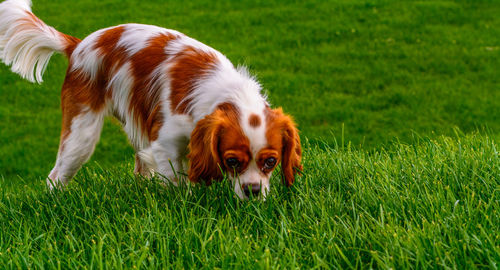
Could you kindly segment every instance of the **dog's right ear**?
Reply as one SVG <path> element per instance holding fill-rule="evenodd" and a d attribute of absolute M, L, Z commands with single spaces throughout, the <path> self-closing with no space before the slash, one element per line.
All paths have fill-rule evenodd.
<path fill-rule="evenodd" d="M 219 110 L 217 110 L 198 122 L 191 135 L 189 146 L 189 153 L 187 156 L 189 160 L 189 164 L 188 177 L 191 182 L 199 182 L 203 180 L 208 184 L 210 184 L 212 179 L 217 180 L 222 179 L 223 176 L 220 168 L 221 162 L 219 155 L 219 148 L 220 135 L 223 129 L 224 118 L 222 116 Z"/>

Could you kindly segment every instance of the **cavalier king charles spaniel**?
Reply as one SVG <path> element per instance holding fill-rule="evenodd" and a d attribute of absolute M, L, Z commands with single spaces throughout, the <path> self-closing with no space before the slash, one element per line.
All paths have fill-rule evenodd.
<path fill-rule="evenodd" d="M 61 92 L 62 127 L 56 163 L 47 180 L 47 187 L 64 186 L 90 157 L 98 141 L 105 116 L 112 115 L 119 120 L 136 152 L 134 172 L 147 176 L 154 172 L 175 185 L 180 180 L 177 172 L 187 171 L 187 178 L 192 182 L 204 182 L 208 184 L 223 179 L 225 174 L 232 181 L 235 193 L 243 199 L 253 196 L 265 197 L 269 190 L 271 173 L 281 161 L 282 182 L 290 187 L 301 169 L 301 146 L 297 128 L 291 117 L 283 113 L 281 109 L 271 109 L 268 102 L 261 92 L 261 85 L 243 68 L 237 68 L 220 52 L 177 31 L 150 25 L 126 24 L 98 30 L 82 40 L 62 33 L 47 25 L 31 13 L 31 0 L 8 0 L 0 3 L 0 59 L 14 71 L 31 82 L 42 82 L 42 75 L 52 54 L 58 52 L 67 56 L 69 64 Z"/>

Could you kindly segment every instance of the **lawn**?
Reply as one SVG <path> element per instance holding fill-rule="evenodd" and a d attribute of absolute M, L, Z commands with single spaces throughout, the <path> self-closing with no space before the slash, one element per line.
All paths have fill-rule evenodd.
<path fill-rule="evenodd" d="M 274 177 L 271 193 L 266 201 L 240 201 L 233 195 L 228 181 L 208 187 L 194 186 L 191 193 L 186 188 L 164 188 L 155 181 L 142 181 L 131 174 L 133 164 L 129 163 L 107 170 L 86 167 L 65 192 L 42 193 L 42 184 L 24 184 L 22 192 L 13 193 L 3 189 L 0 193 L 0 265 L 16 268 L 53 268 L 72 269 L 80 267 L 117 269 L 146 268 L 264 269 L 271 268 L 369 268 L 497 268 L 500 257 L 499 175 L 500 159 L 497 146 L 490 138 L 474 136 L 423 140 L 413 145 L 397 144 L 390 149 L 371 152 L 340 147 L 320 148 L 306 143 L 305 164 L 307 171 L 293 188 L 287 189 Z"/>
<path fill-rule="evenodd" d="M 500 167 L 498 148 L 500 131 L 500 3 L 494 0 L 460 1 L 202 1 L 161 1 L 113 0 L 91 1 L 33 0 L 33 13 L 60 31 L 81 38 L 98 29 L 127 22 L 154 24 L 178 30 L 223 52 L 235 63 L 247 65 L 263 85 L 273 106 L 281 106 L 297 120 L 304 143 L 305 174 L 290 191 L 275 183 L 269 201 L 238 202 L 224 183 L 209 187 L 194 187 L 191 195 L 185 189 L 160 189 L 156 181 L 141 181 L 132 176 L 133 151 L 116 121 L 108 120 L 94 155 L 65 193 L 47 194 L 42 183 L 55 162 L 60 130 L 59 95 L 67 63 L 63 56 L 57 55 L 51 59 L 42 85 L 30 84 L 0 64 L 0 263 L 14 267 L 123 267 L 158 266 L 222 268 L 365 267 L 395 268 L 412 267 L 498 268 L 500 257 L 499 217 Z"/>

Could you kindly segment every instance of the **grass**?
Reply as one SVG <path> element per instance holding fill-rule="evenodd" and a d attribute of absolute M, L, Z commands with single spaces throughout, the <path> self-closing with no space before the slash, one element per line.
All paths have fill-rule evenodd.
<path fill-rule="evenodd" d="M 43 183 L 55 161 L 60 131 L 59 93 L 68 61 L 59 55 L 53 56 L 41 85 L 30 84 L 0 64 L 0 265 L 10 268 L 155 268 L 168 266 L 178 268 L 487 268 L 497 269 L 500 260 L 499 205 L 500 169 L 498 147 L 500 135 L 500 5 L 494 0 L 395 1 L 391 0 L 283 1 L 161 1 L 113 0 L 91 1 L 34 0 L 33 11 L 48 24 L 65 33 L 82 38 L 98 29 L 127 22 L 153 24 L 179 30 L 223 52 L 235 63 L 245 64 L 258 76 L 274 106 L 281 106 L 298 121 L 304 143 L 305 174 L 290 191 L 274 181 L 271 197 L 266 201 L 239 202 L 226 182 L 207 187 L 194 186 L 191 195 L 185 186 L 179 189 L 163 188 L 155 181 L 142 181 L 132 175 L 133 151 L 117 122 L 107 119 L 100 142 L 92 158 L 65 192 L 47 193 Z"/>
<path fill-rule="evenodd" d="M 366 151 L 340 147 L 322 148 L 306 143 L 305 173 L 291 190 L 281 186 L 275 177 L 270 197 L 264 202 L 256 200 L 243 202 L 235 198 L 227 181 L 207 187 L 194 186 L 191 194 L 187 188 L 164 188 L 155 181 L 142 181 L 131 174 L 132 163 L 112 170 L 85 168 L 65 192 L 47 193 L 42 185 L 25 185 L 21 193 L 11 193 L 2 188 L 0 195 L 0 264 L 8 268 L 153 268 L 236 268 L 240 269 L 271 268 L 426 268 L 497 268 L 500 260 L 499 204 L 500 192 L 500 157 L 497 144 L 487 137 L 476 135 L 455 138 L 423 139 L 415 145 L 396 144 L 389 150 Z"/>

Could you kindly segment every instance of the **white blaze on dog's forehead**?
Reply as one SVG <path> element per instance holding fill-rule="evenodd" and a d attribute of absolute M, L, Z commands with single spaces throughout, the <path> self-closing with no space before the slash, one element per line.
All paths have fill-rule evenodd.
<path fill-rule="evenodd" d="M 261 91 L 261 87 L 251 75 L 244 69 L 241 68 L 235 71 L 240 76 L 242 82 L 236 92 L 233 96 L 236 104 L 240 112 L 240 119 L 239 119 L 242 130 L 249 140 L 252 156 L 255 158 L 259 151 L 268 145 L 266 134 L 266 121 L 264 113 L 266 105 L 266 101 L 260 92 Z M 258 119 L 259 123 L 252 122 L 250 118 Z"/>
<path fill-rule="evenodd" d="M 242 130 L 249 140 L 250 144 L 250 148 L 253 158 L 256 158 L 258 152 L 268 145 L 266 134 L 266 121 L 262 111 L 255 111 L 243 112 L 241 118 L 240 123 L 241 121 Z M 250 117 L 257 117 L 261 120 L 259 125 L 252 125 L 250 121 L 249 122 Z"/>

